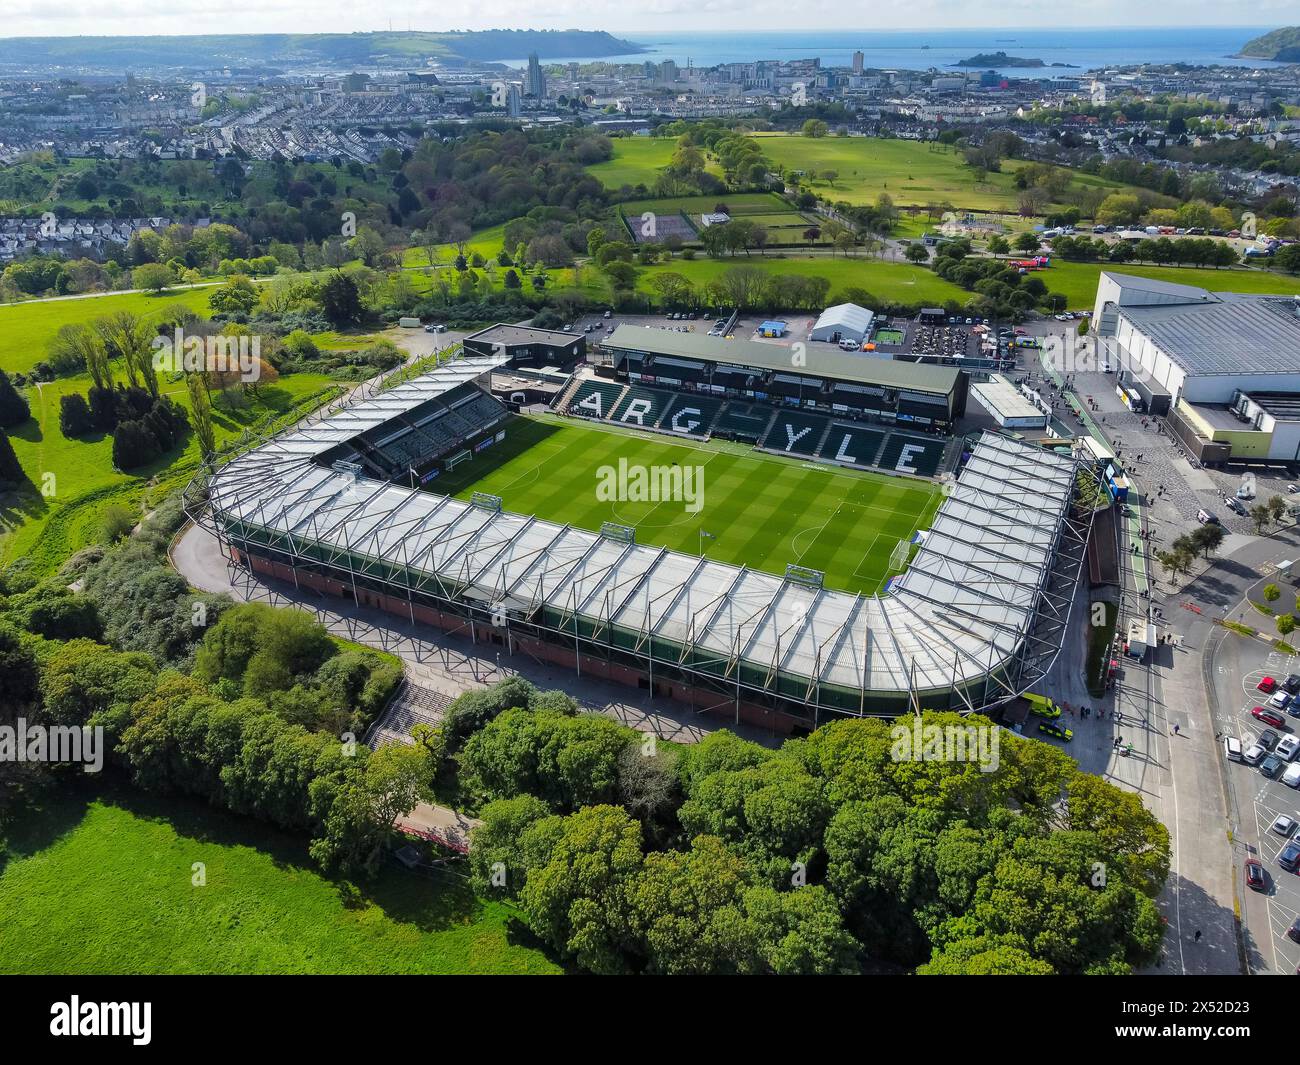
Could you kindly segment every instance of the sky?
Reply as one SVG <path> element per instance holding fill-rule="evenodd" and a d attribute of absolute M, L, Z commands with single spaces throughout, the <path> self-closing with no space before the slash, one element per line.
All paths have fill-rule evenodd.
<path fill-rule="evenodd" d="M 1298 23 L 1295 0 L 1178 0 L 1175 4 L 1146 6 L 1126 0 L 879 0 L 867 5 L 834 0 L 802 0 L 796 8 L 787 0 L 480 0 L 440 0 L 436 3 L 382 0 L 361 4 L 351 0 L 64 0 L 4 0 L 0 36 L 133 35 L 210 33 L 343 32 L 389 29 L 429 30 L 515 28 L 607 30 L 616 33 L 705 30 L 742 26 L 745 30 L 890 29 L 926 28 L 1197 25 L 1280 26 Z"/>

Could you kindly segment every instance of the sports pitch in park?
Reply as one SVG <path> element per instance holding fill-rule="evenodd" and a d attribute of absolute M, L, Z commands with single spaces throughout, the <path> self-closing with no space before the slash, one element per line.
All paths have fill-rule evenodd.
<path fill-rule="evenodd" d="M 789 563 L 823 571 L 827 587 L 867 595 L 878 593 L 888 577 L 903 571 L 908 550 L 898 545 L 929 525 L 942 497 L 938 485 L 763 454 L 727 442 L 682 442 L 650 434 L 554 419 L 517 417 L 510 420 L 504 441 L 437 479 L 431 487 L 466 500 L 476 491 L 500 496 L 505 510 L 596 531 L 607 521 L 635 527 L 637 542 L 695 554 L 703 547 L 708 558 L 781 575 Z M 685 502 L 606 502 L 598 498 L 598 467 L 617 467 L 621 458 L 630 466 L 702 466 L 702 492 L 698 512 L 689 511 Z"/>

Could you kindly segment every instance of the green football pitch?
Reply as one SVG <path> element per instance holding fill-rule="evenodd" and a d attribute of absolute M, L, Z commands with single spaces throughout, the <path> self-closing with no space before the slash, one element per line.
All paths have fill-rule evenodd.
<path fill-rule="evenodd" d="M 594 531 L 607 521 L 635 527 L 637 542 L 695 554 L 702 549 L 709 558 L 781 575 L 789 563 L 823 571 L 827 588 L 874 595 L 890 576 L 902 572 L 910 555 L 906 543 L 917 529 L 927 528 L 942 497 L 938 485 L 769 455 L 727 442 L 684 442 L 662 436 L 543 416 L 511 418 L 505 440 L 437 478 L 429 488 L 467 500 L 475 491 L 500 496 L 505 510 Z M 702 488 L 696 513 L 684 501 L 605 501 L 598 492 L 600 466 L 617 467 L 621 458 L 631 467 L 701 467 Z"/>

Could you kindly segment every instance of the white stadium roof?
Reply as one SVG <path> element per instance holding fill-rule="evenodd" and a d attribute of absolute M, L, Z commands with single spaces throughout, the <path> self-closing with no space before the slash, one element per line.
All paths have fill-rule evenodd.
<path fill-rule="evenodd" d="M 203 520 L 236 547 L 263 547 L 283 559 L 392 583 L 395 595 L 432 596 L 443 602 L 498 606 L 512 619 L 644 655 L 652 645 L 657 659 L 779 693 L 813 704 L 831 706 L 818 697 L 824 685 L 840 689 L 836 708 L 845 709 L 845 691 L 863 706 L 871 693 L 922 694 L 984 683 L 1015 670 L 1051 580 L 1054 557 L 1069 514 L 1076 472 L 1074 460 L 991 433 L 982 435 L 905 574 L 881 597 L 855 595 L 752 569 L 616 539 L 525 515 L 513 514 L 363 476 L 356 469 L 323 467 L 316 458 L 349 439 L 501 365 L 498 358 L 470 357 L 444 365 L 431 373 L 249 450 L 210 473 Z"/>

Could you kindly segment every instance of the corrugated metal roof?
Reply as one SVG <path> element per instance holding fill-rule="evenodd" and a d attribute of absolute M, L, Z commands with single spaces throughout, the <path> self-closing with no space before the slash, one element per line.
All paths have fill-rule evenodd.
<path fill-rule="evenodd" d="M 1190 375 L 1269 373 L 1300 375 L 1300 302 L 1284 297 L 1240 297 L 1215 303 L 1121 308 L 1119 313 Z"/>
<path fill-rule="evenodd" d="M 796 366 L 794 360 L 795 349 L 787 345 L 740 339 L 731 340 L 699 334 L 623 324 L 601 343 L 603 348 L 701 359 L 711 363 L 723 363 L 766 370 L 801 372 L 805 375 L 898 388 L 909 388 L 948 395 L 954 391 L 960 371 L 954 367 L 942 367 L 879 359 L 868 359 L 819 344 L 804 344 L 800 353 L 803 361 Z"/>

